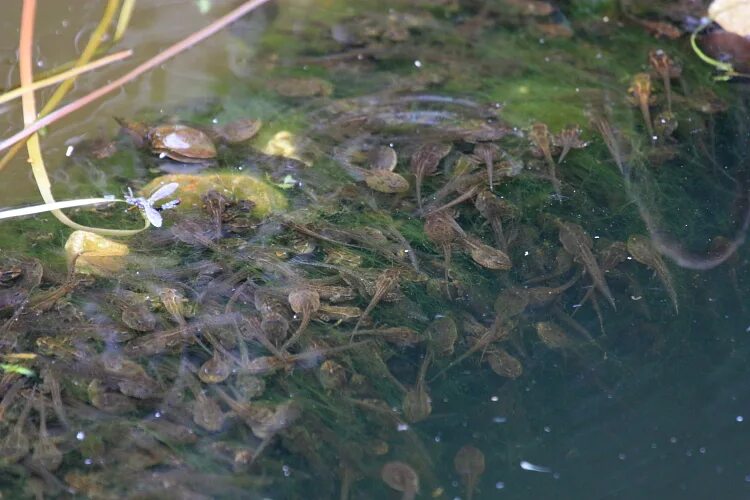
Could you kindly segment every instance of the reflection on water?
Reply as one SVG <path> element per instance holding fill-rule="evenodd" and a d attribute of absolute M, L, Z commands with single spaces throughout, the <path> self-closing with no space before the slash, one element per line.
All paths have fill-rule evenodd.
<path fill-rule="evenodd" d="M 69 231 L 46 217 L 5 222 L 0 243 L 0 338 L 5 374 L 0 382 L 0 485 L 13 495 L 200 498 L 650 498 L 743 497 L 750 471 L 744 457 L 748 421 L 746 271 L 743 222 L 747 220 L 746 92 L 740 84 L 707 83 L 707 68 L 686 49 L 685 39 L 655 40 L 643 20 L 677 24 L 693 7 L 649 8 L 636 1 L 624 18 L 608 2 L 393 2 L 389 11 L 374 3 L 292 2 L 272 6 L 125 88 L 122 93 L 55 126 L 42 140 L 60 198 L 140 189 L 129 197 L 133 210 L 105 207 L 70 214 L 82 223 L 137 227 L 140 212 L 163 225 L 120 243 Z M 122 47 L 136 47 L 138 61 L 227 11 L 231 2 L 140 2 Z M 39 59 L 45 69 L 70 60 L 97 19 L 96 8 L 79 16 L 57 1 L 38 21 Z M 0 206 L 29 203 L 36 199 L 20 155 L 0 183 Z M 78 94 L 122 72 L 123 64 L 80 79 Z M 17 124 L 16 108 L 7 108 L 8 129 Z M 18 20 L 7 19 L 9 42 Z"/>

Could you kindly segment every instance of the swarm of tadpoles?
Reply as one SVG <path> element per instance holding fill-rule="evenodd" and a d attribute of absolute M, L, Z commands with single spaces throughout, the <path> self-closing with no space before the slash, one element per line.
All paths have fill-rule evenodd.
<path fill-rule="evenodd" d="M 332 155 L 353 182 L 333 195 L 349 190 L 361 204 L 354 208 L 324 203 L 331 193 L 307 191 L 320 204 L 237 224 L 229 214 L 251 204 L 214 189 L 201 194 L 200 218 L 176 214 L 176 223 L 142 243 L 158 249 L 170 245 L 187 256 L 179 269 L 163 269 L 157 260 L 115 276 L 98 278 L 93 288 L 72 269 L 66 278 L 56 278 L 36 260 L 9 258 L 0 261 L 0 312 L 10 318 L 2 327 L 2 341 L 32 350 L 10 356 L 19 369 L 38 369 L 43 383 L 37 385 L 15 373 L 3 378 L 0 417 L 10 416 L 0 450 L 7 464 L 21 463 L 54 486 L 54 472 L 64 466 L 62 450 L 77 450 L 104 465 L 103 448 L 124 471 L 145 471 L 163 485 L 198 473 L 175 451 L 191 445 L 237 473 L 276 466 L 275 446 L 299 454 L 313 467 L 331 475 L 330 457 L 340 460 L 342 499 L 358 475 L 378 469 L 384 483 L 412 499 L 429 480 L 430 459 L 412 428 L 432 418 L 445 372 L 470 362 L 485 363 L 493 373 L 510 381 L 522 377 L 530 359 L 539 353 L 581 358 L 604 349 L 573 313 L 590 304 L 605 327 L 600 301 L 612 311 L 624 302 L 613 280 L 638 281 L 629 273 L 636 262 L 655 272 L 676 314 L 679 300 L 674 279 L 651 238 L 636 233 L 623 241 L 597 243 L 579 222 L 537 213 L 538 229 L 507 194 L 520 178 L 543 185 L 555 209 L 572 193 L 565 169 L 587 143 L 578 124 L 555 131 L 536 121 L 524 130 L 512 130 L 474 101 L 429 95 L 374 97 L 352 112 L 356 118 L 371 113 L 408 131 L 398 140 L 376 120 L 364 121 L 362 134 L 338 141 Z M 215 138 L 230 147 L 255 135 L 261 123 L 248 118 L 211 133 L 179 124 L 139 126 L 122 122 L 127 132 L 151 153 L 183 163 L 216 161 Z M 679 77 L 679 69 L 663 51 L 654 51 L 649 59 L 664 88 L 668 108 L 652 121 L 651 75 L 636 75 L 629 90 L 644 119 L 649 135 L 668 132 L 672 104 L 671 81 Z M 468 444 L 457 451 L 453 466 L 471 499 L 486 465 L 481 450 Z M 463 124 L 439 122 L 440 112 L 390 113 L 400 97 L 410 102 L 451 103 Z M 328 97 L 332 90 L 326 82 L 289 79 L 277 89 L 285 98 Z M 71 433 L 100 415 L 117 425 L 93 444 Z M 153 203 L 177 187 L 168 183 L 149 198 L 127 197 L 157 227 L 163 222 Z M 377 438 L 355 445 L 335 427 L 352 416 Z M 622 173 L 628 169 L 609 123 L 595 122 Z M 64 480 L 84 492 L 89 476 L 67 474 Z M 387 457 L 395 443 L 414 452 L 412 457 Z M 231 430 L 244 437 L 241 444 L 215 440 Z M 283 163 L 291 176 L 307 174 L 298 163 Z M 396 28 L 376 31 L 385 38 L 409 36 Z M 420 297 L 433 299 L 431 316 L 423 312 Z M 366 221 L 345 225 L 329 221 L 334 218 Z M 478 280 L 467 283 L 467 267 Z M 476 300 L 472 288 L 487 293 Z M 270 164 L 277 156 L 258 156 Z M 107 301 L 96 299 L 104 289 Z"/>

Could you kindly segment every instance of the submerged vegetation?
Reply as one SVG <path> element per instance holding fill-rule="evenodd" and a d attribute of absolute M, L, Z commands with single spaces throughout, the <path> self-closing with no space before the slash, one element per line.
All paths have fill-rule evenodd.
<path fill-rule="evenodd" d="M 96 209 L 75 209 L 78 220 L 128 226 L 142 214 L 154 230 L 105 230 L 95 234 L 55 209 L 55 216 L 77 231 L 69 235 L 48 219 L 8 219 L 0 240 L 0 441 L 0 481 L 9 494 L 133 498 L 292 498 L 314 490 L 319 498 L 370 498 L 374 496 L 491 498 L 504 482 L 482 477 L 501 467 L 548 473 L 554 469 L 526 461 L 536 428 L 566 387 L 610 398 L 627 379 L 683 348 L 677 336 L 703 316 L 712 292 L 695 272 L 724 265 L 731 287 L 720 284 L 729 304 L 744 307 L 740 249 L 750 224 L 745 145 L 733 145 L 748 127 L 746 96 L 712 80 L 678 24 L 694 14 L 692 4 L 660 11 L 646 2 L 542 1 L 388 1 L 389 10 L 365 0 L 350 11 L 340 2 L 314 9 L 295 2 L 279 7 L 250 65 L 264 70 L 233 83 L 213 100 L 175 109 L 167 119 L 148 109 L 118 118 L 119 134 L 82 143 L 65 167 L 108 172 L 107 189 L 124 193 L 130 212 L 108 200 Z M 55 201 L 33 129 L 26 147 L 44 201 Z M 20 57 L 22 87 L 31 86 L 30 29 L 34 14 L 25 9 Z M 37 120 L 32 93 L 23 93 L 25 125 L 51 123 Z M 80 58 L 77 67 L 93 59 L 102 38 L 98 30 Z M 110 30 L 120 2 L 110 1 L 99 29 Z M 134 3 L 125 1 L 116 32 L 123 33 Z M 510 420 L 507 432 L 490 431 L 480 417 L 496 425 Z"/>

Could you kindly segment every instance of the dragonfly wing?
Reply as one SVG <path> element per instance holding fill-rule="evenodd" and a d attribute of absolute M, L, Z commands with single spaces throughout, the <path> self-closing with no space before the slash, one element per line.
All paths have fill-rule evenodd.
<path fill-rule="evenodd" d="M 156 227 L 161 227 L 163 219 L 159 212 L 152 207 L 148 205 L 143 207 L 143 211 L 151 224 Z"/>
<path fill-rule="evenodd" d="M 169 196 L 176 191 L 179 186 L 179 184 L 175 182 L 163 185 L 159 188 L 149 197 L 148 202 L 151 204 L 160 199 L 165 198 Z"/>

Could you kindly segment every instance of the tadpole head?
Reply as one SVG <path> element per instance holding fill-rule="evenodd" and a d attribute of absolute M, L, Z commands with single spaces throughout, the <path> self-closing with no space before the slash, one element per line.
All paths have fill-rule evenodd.
<path fill-rule="evenodd" d="M 295 313 L 300 314 L 310 313 L 318 310 L 321 306 L 319 293 L 313 290 L 307 289 L 298 289 L 289 293 L 288 299 L 290 306 Z"/>

